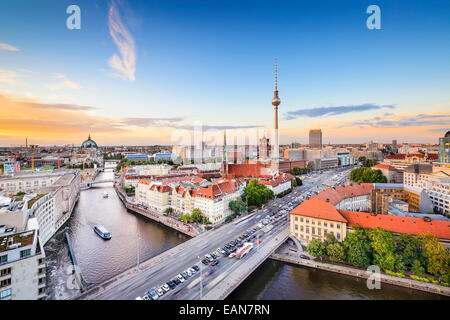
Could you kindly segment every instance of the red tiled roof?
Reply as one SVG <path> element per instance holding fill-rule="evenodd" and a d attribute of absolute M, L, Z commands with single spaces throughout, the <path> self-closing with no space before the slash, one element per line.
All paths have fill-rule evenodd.
<path fill-rule="evenodd" d="M 142 179 L 140 180 L 139 180 L 138 184 L 142 184 L 149 185 L 151 184 L 151 181 Z"/>
<path fill-rule="evenodd" d="M 388 215 L 383 215 L 379 214 L 373 217 L 370 213 L 347 211 L 340 210 L 339 212 L 346 218 L 350 227 L 358 225 L 365 228 L 375 229 L 377 227 L 397 233 L 403 233 L 417 235 L 430 232 L 439 238 L 444 239 L 450 239 L 450 221 L 434 220 L 427 222 L 420 218 L 404 217 Z"/>
<path fill-rule="evenodd" d="M 347 198 L 365 195 L 369 194 L 373 187 L 373 183 L 362 183 L 360 184 L 354 183 L 349 185 L 344 185 L 336 187 L 330 187 L 311 197 L 311 199 L 318 199 L 325 200 L 329 199 L 330 203 L 333 205 L 335 205 Z"/>
<path fill-rule="evenodd" d="M 318 199 L 311 199 L 304 201 L 290 212 L 290 214 L 300 215 L 309 217 L 329 220 L 348 223 L 347 221 L 338 211 L 332 204 L 324 200 Z"/>
<path fill-rule="evenodd" d="M 404 160 L 406 158 L 406 154 L 397 153 L 397 154 L 392 155 L 390 154 L 386 156 L 386 159 L 395 159 Z"/>
<path fill-rule="evenodd" d="M 283 173 L 269 180 L 259 179 L 258 182 L 265 185 L 270 185 L 273 187 L 275 187 L 279 185 L 287 182 L 293 179 L 293 177 L 291 174 L 287 173 Z"/>
<path fill-rule="evenodd" d="M 399 171 L 398 169 L 390 165 L 386 164 L 379 163 L 381 164 L 378 164 L 372 167 L 372 169 L 385 169 L 393 171 Z"/>

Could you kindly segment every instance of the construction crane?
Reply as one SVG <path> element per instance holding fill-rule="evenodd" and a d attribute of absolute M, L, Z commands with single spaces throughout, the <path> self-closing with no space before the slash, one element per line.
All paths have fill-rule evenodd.
<path fill-rule="evenodd" d="M 39 145 L 30 145 L 32 152 L 32 171 L 34 171 L 34 162 L 35 152 L 35 148 L 39 147 L 37 146 Z"/>
<path fill-rule="evenodd" d="M 88 154 L 80 154 L 72 153 L 69 155 L 74 156 L 72 155 L 81 156 L 83 157 L 83 171 L 85 168 L 85 162 L 87 155 Z"/>

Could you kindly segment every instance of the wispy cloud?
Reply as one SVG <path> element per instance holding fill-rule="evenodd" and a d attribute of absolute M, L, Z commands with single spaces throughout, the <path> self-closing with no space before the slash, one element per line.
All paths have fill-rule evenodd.
<path fill-rule="evenodd" d="M 1 70 L 0 68 L 0 83 L 11 84 L 16 84 L 17 80 L 17 79 L 19 76 L 20 75 L 16 72 L 11 70 Z"/>
<path fill-rule="evenodd" d="M 350 127 L 357 126 L 361 128 L 397 128 L 414 127 L 437 126 L 442 126 L 442 128 L 447 128 L 450 121 L 450 114 L 419 114 L 412 116 L 404 116 L 398 117 L 392 114 L 391 114 L 382 118 L 378 117 L 357 121 L 350 122 L 346 124 L 340 125 L 338 128 Z M 438 130 L 445 130 L 443 129 L 435 128 L 426 131 L 437 130 L 431 132 L 435 132 Z"/>
<path fill-rule="evenodd" d="M 131 34 L 124 25 L 122 21 L 117 3 L 113 0 L 112 0 L 109 7 L 108 24 L 110 34 L 120 53 L 121 57 L 115 53 L 109 58 L 108 63 L 113 70 L 112 76 L 121 78 L 126 80 L 135 81 L 136 60 L 135 43 Z"/>
<path fill-rule="evenodd" d="M 0 49 L 8 51 L 20 51 L 20 49 L 9 44 L 5 43 L 0 43 Z"/>
<path fill-rule="evenodd" d="M 341 106 L 329 107 L 319 107 L 307 109 L 298 109 L 300 110 L 286 112 L 284 115 L 284 120 L 291 120 L 303 116 L 316 118 L 314 117 L 329 116 L 338 115 L 347 113 L 360 112 L 371 110 L 383 109 L 384 108 L 394 109 L 396 105 L 379 105 L 367 103 L 368 104 L 356 105 Z"/>
<path fill-rule="evenodd" d="M 172 118 L 123 118 L 121 121 L 124 125 L 131 126 L 145 127 L 154 126 L 173 126 L 173 124 L 179 122 L 183 120 L 183 118 L 179 117 L 174 117 Z"/>
<path fill-rule="evenodd" d="M 52 85 L 48 85 L 48 88 L 51 90 L 57 90 L 65 88 L 78 89 L 82 88 L 81 87 L 79 84 L 72 81 L 68 79 L 69 78 L 62 74 L 56 74 L 56 76 L 57 78 L 63 80 L 60 83 Z"/>

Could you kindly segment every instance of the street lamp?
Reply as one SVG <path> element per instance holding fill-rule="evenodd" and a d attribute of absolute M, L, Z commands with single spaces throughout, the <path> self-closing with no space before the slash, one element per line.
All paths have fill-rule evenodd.
<path fill-rule="evenodd" d="M 203 281 L 203 277 L 202 273 L 203 265 L 202 267 L 203 262 L 201 262 L 200 265 L 200 299 L 202 299 L 203 293 L 202 295 Z M 199 255 L 198 258 L 199 259 L 201 259 Z"/>

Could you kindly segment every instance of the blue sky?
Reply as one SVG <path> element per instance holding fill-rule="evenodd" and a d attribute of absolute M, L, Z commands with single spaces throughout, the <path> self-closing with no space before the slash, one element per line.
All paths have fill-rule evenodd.
<path fill-rule="evenodd" d="M 324 131 L 324 139 L 333 143 L 397 140 L 402 141 L 435 142 L 450 122 L 450 18 L 450 3 L 446 1 L 208 1 L 41 1 L 5 0 L 0 3 L 0 93 L 3 97 L 2 111 L 3 120 L 15 125 L 0 131 L 0 144 L 9 145 L 31 136 L 41 143 L 78 143 L 90 131 L 100 144 L 170 143 L 173 130 L 191 125 L 196 119 L 209 126 L 250 127 L 270 128 L 273 124 L 273 109 L 270 103 L 274 84 L 274 58 L 278 59 L 280 103 L 280 142 L 305 141 L 310 128 L 319 127 Z M 81 8 L 81 30 L 67 30 L 66 25 L 66 8 L 73 3 Z M 366 26 L 366 8 L 373 3 L 381 8 L 381 30 L 369 30 Z M 38 126 L 40 112 L 27 120 L 35 124 L 33 131 L 12 109 L 21 113 L 38 108 L 49 110 L 48 104 L 54 111 L 43 119 L 42 126 Z M 111 32 L 112 23 L 127 35 L 121 51 Z M 120 62 L 129 60 L 130 66 L 122 73 L 110 59 L 114 54 Z M 66 123 L 70 130 L 61 132 L 58 124 L 53 131 L 51 123 Z M 61 104 L 74 106 L 71 111 L 57 106 Z M 427 121 L 414 123 L 418 117 Z"/>

